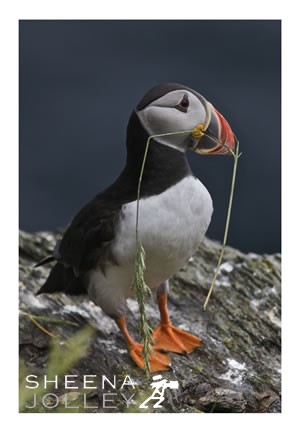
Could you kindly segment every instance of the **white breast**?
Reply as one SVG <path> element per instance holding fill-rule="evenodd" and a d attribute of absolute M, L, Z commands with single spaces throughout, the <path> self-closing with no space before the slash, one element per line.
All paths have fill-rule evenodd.
<path fill-rule="evenodd" d="M 146 254 L 146 266 L 145 279 L 150 288 L 155 288 L 178 271 L 193 254 L 201 242 L 208 228 L 213 210 L 212 201 L 209 193 L 203 184 L 193 176 L 188 176 L 178 183 L 161 194 L 140 200 L 139 217 L 139 235 Z M 91 273 L 89 292 L 91 298 L 107 312 L 112 313 L 111 308 L 117 308 L 124 298 L 134 295 L 131 289 L 134 261 L 136 250 L 136 202 L 132 202 L 123 206 L 115 240 L 111 249 L 119 264 L 108 267 L 104 276 L 100 270 L 96 270 Z"/>
<path fill-rule="evenodd" d="M 189 176 L 161 194 L 144 199 L 140 201 L 139 220 L 139 233 L 141 241 L 146 253 L 146 269 L 145 278 L 150 287 L 154 288 L 174 274 L 177 270 L 181 268 L 187 260 L 196 250 L 203 238 L 209 225 L 213 209 L 211 197 L 202 183 L 193 176 Z M 123 206 L 122 213 L 123 217 L 120 223 L 116 241 L 113 250 L 117 260 L 123 265 L 131 264 L 134 258 L 136 249 L 135 233 L 136 223 L 136 201 Z"/>

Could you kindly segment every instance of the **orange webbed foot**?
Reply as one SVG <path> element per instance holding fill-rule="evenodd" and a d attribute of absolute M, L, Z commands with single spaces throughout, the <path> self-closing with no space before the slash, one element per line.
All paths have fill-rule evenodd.
<path fill-rule="evenodd" d="M 153 373 L 160 371 L 166 371 L 171 369 L 171 360 L 170 356 L 166 353 L 162 352 L 158 349 L 155 346 L 149 358 L 150 372 Z M 128 346 L 129 353 L 132 359 L 136 364 L 140 368 L 144 369 L 144 363 L 142 351 L 143 351 L 143 345 L 139 343 L 135 343 Z"/>
<path fill-rule="evenodd" d="M 164 350 L 177 353 L 191 353 L 195 349 L 203 344 L 202 340 L 199 338 L 174 326 L 170 323 L 164 324 L 161 323 L 153 332 L 154 347 L 158 350 Z"/>
<path fill-rule="evenodd" d="M 141 368 L 144 369 L 143 350 L 143 345 L 136 342 L 131 336 L 128 331 L 126 323 L 126 319 L 124 315 L 114 319 L 116 323 L 122 332 L 126 341 L 129 353 L 134 362 Z M 160 350 L 153 347 L 153 351 L 149 359 L 150 368 L 150 372 L 166 371 L 171 369 L 171 360 L 170 356 L 166 353 L 160 352 Z"/>

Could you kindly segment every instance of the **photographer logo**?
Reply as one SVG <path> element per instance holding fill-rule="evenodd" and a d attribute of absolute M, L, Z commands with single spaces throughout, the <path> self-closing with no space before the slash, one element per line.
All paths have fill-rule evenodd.
<path fill-rule="evenodd" d="M 153 389 L 151 396 L 146 399 L 139 407 L 140 408 L 145 409 L 149 408 L 147 404 L 151 401 L 156 401 L 154 405 L 153 404 L 153 408 L 162 408 L 161 404 L 164 400 L 164 393 L 167 388 L 174 389 L 178 389 L 179 385 L 178 381 L 167 381 L 166 379 L 162 379 L 162 375 L 156 375 L 152 377 L 153 381 L 150 385 Z"/>

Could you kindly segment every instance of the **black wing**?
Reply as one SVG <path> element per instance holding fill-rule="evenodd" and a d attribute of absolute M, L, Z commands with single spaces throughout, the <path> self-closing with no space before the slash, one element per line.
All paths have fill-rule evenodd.
<path fill-rule="evenodd" d="M 66 231 L 61 241 L 58 250 L 58 258 L 63 264 L 72 268 L 76 276 L 94 267 L 98 264 L 104 272 L 105 266 L 108 262 L 117 263 L 112 253 L 111 246 L 113 240 L 115 236 L 115 232 L 121 209 L 120 205 L 114 205 L 96 197 L 89 203 L 77 214 L 69 227 Z"/>
<path fill-rule="evenodd" d="M 122 204 L 108 201 L 100 196 L 97 196 L 79 211 L 66 231 L 62 239 L 58 241 L 52 255 L 41 261 L 38 266 L 51 261 L 56 260 L 57 262 L 50 272 L 46 281 L 40 289 L 37 294 L 45 293 L 64 292 L 72 295 L 87 294 L 85 278 L 84 273 L 97 265 L 105 274 L 105 268 L 108 263 L 118 264 L 112 252 L 111 244 L 115 236 L 115 229 L 118 222 Z"/>

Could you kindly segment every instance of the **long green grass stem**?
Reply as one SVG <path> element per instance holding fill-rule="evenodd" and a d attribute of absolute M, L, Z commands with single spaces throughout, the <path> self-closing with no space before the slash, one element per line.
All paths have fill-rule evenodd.
<path fill-rule="evenodd" d="M 146 160 L 150 145 L 150 143 L 153 138 L 170 136 L 174 135 L 191 133 L 195 132 L 195 129 L 191 130 L 184 130 L 156 135 L 149 136 L 147 140 L 140 173 L 138 182 L 137 195 L 136 224 L 136 254 L 134 272 L 132 284 L 132 289 L 135 290 L 139 307 L 140 315 L 140 328 L 142 336 L 143 350 L 142 354 L 144 362 L 144 368 L 147 376 L 150 376 L 151 370 L 149 359 L 153 348 L 152 330 L 147 320 L 145 305 L 145 301 L 147 297 L 152 297 L 152 291 L 146 283 L 144 277 L 146 266 L 146 255 L 139 234 L 139 219 L 140 197 L 142 181 Z M 230 150 L 234 157 L 234 166 L 230 198 L 226 224 L 223 245 L 219 260 L 215 275 L 203 308 L 207 306 L 208 301 L 213 289 L 214 285 L 222 260 L 227 238 L 233 195 L 236 172 L 237 162 L 239 156 L 238 151 L 238 144 L 235 152 Z M 222 144 L 217 138 L 216 140 L 223 146 L 229 149 L 226 144 Z M 199 129 L 205 136 L 208 133 L 203 132 Z"/>

